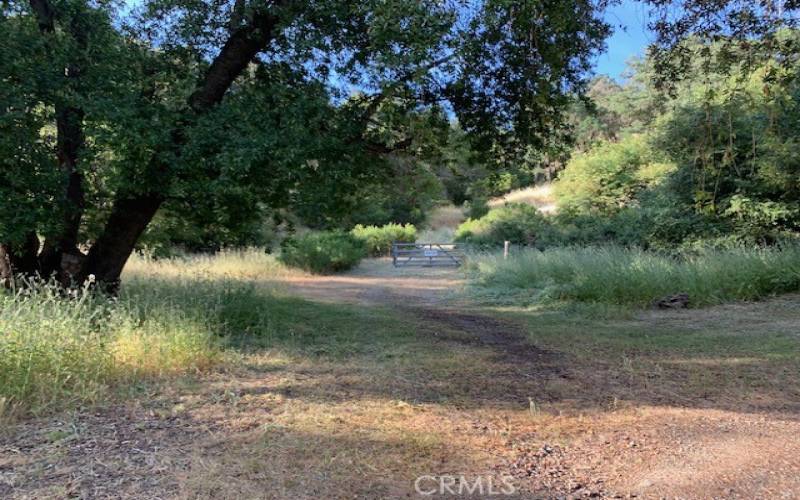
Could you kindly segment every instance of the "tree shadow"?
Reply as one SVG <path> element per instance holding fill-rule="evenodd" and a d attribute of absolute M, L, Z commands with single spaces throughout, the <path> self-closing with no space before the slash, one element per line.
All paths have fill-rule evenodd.
<path fill-rule="evenodd" d="M 669 343 L 650 350 L 642 344 L 623 349 L 616 343 L 585 347 L 590 354 L 558 349 L 557 333 L 541 343 L 537 342 L 537 329 L 515 319 L 501 319 L 483 314 L 438 308 L 402 307 L 388 313 L 388 318 L 398 317 L 415 329 L 401 336 L 380 338 L 367 336 L 350 338 L 350 342 L 364 344 L 350 353 L 340 368 L 350 373 L 328 383 L 304 383 L 290 389 L 293 397 L 340 401 L 344 398 L 382 397 L 426 403 L 449 404 L 462 408 L 550 408 L 554 411 L 613 411 L 622 406 L 663 406 L 683 408 L 710 408 L 739 412 L 771 412 L 794 418 L 800 414 L 800 388 L 798 361 L 787 353 L 777 354 L 784 346 L 779 342 L 766 352 L 758 336 L 739 341 L 733 352 L 723 339 L 703 349 L 694 349 L 691 342 L 672 348 Z M 654 335 L 651 326 L 630 322 L 622 327 L 615 321 L 621 337 Z M 386 323 L 368 325 L 366 333 L 387 327 Z M 317 303 L 307 302 L 306 307 L 321 307 Z M 666 336 L 680 333 L 661 332 Z"/>
<path fill-rule="evenodd" d="M 207 300 L 184 300 L 181 305 L 189 316 L 213 316 L 212 322 L 226 327 L 222 334 L 232 348 L 252 354 L 265 351 L 287 357 L 287 362 L 269 369 L 284 379 L 275 389 L 264 376 L 264 391 L 277 390 L 287 397 L 337 403 L 351 399 L 378 398 L 470 408 L 549 409 L 553 411 L 609 411 L 632 405 L 709 408 L 740 412 L 777 412 L 793 418 L 800 413 L 800 364 L 790 353 L 799 351 L 797 335 L 728 335 L 715 324 L 731 327 L 711 310 L 708 322 L 703 323 L 696 312 L 689 312 L 691 329 L 680 316 L 658 316 L 633 319 L 596 320 L 547 315 L 534 312 L 510 314 L 449 308 L 440 303 L 424 304 L 381 297 L 381 305 L 310 300 L 277 291 L 234 285 L 219 306 L 209 310 Z M 165 282 L 158 284 L 162 296 L 186 294 L 186 287 Z M 764 315 L 743 315 L 764 330 Z M 785 314 L 775 319 L 785 329 L 788 321 Z M 263 362 L 254 373 L 265 368 Z"/>

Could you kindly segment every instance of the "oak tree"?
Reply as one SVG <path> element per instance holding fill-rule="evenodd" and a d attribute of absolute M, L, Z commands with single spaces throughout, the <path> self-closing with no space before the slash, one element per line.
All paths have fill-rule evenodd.
<path fill-rule="evenodd" d="M 550 146 L 568 130 L 564 112 L 571 97 L 584 91 L 593 56 L 602 48 L 609 29 L 601 17 L 604 4 L 589 0 L 363 1 L 319 0 L 147 0 L 134 4 L 109 0 L 15 0 L 0 7 L 0 271 L 6 282 L 18 273 L 57 277 L 63 283 L 81 283 L 91 275 L 109 291 L 117 288 L 122 269 L 145 229 L 161 208 L 193 215 L 202 223 L 227 212 L 229 219 L 248 212 L 257 203 L 279 206 L 314 197 L 323 211 L 386 167 L 385 157 L 399 150 L 420 154 L 413 137 L 385 133 L 375 122 L 376 113 L 388 106 L 414 113 L 436 106 L 459 121 L 473 147 L 487 156 L 508 163 Z"/>

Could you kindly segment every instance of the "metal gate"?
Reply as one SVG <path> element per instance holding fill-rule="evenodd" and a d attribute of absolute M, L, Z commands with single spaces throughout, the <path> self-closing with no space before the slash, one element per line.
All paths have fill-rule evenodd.
<path fill-rule="evenodd" d="M 408 267 L 415 266 L 430 267 L 459 266 L 463 263 L 464 254 L 456 244 L 450 243 L 401 243 L 395 242 L 392 246 L 393 265 L 396 267 Z"/>

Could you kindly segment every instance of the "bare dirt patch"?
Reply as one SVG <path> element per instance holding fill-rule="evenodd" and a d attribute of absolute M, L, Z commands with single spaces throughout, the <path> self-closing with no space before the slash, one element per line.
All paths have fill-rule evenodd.
<path fill-rule="evenodd" d="M 575 428 L 576 421 L 562 423 L 560 436 L 541 446 L 541 437 L 528 444 L 524 435 L 513 444 L 518 456 L 509 464 L 519 477 L 527 477 L 539 488 L 577 497 L 626 497 L 630 495 L 646 498 L 796 498 L 800 483 L 798 474 L 800 463 L 797 454 L 800 443 L 786 438 L 799 429 L 797 422 L 709 410 L 685 410 L 647 407 L 583 417 L 580 428 Z"/>
<path fill-rule="evenodd" d="M 552 366 L 559 355 L 555 352 L 542 349 L 533 345 L 524 333 L 520 326 L 488 316 L 449 309 L 437 309 L 417 307 L 404 309 L 410 313 L 414 314 L 428 322 L 431 330 L 435 330 L 436 325 L 443 326 L 446 333 L 434 333 L 438 339 L 459 342 L 478 347 L 496 350 L 498 360 L 520 363 L 538 368 L 548 365 Z"/>
<path fill-rule="evenodd" d="M 327 276 L 299 276 L 289 278 L 281 282 L 287 286 L 290 291 L 312 300 L 327 302 L 363 305 L 375 305 L 397 308 L 412 306 L 434 306 L 452 305 L 465 281 L 464 273 L 460 269 L 451 267 L 431 268 L 410 267 L 406 268 L 393 268 L 390 258 L 367 259 L 356 269 L 346 274 Z"/>

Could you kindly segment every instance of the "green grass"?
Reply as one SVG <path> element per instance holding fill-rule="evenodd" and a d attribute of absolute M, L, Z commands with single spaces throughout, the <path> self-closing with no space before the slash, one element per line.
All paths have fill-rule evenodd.
<path fill-rule="evenodd" d="M 610 246 L 597 248 L 563 248 L 544 251 L 529 250 L 518 253 L 507 260 L 498 255 L 482 255 L 473 259 L 471 266 L 478 293 L 516 302 L 551 304 L 560 302 L 592 303 L 625 306 L 646 307 L 659 298 L 676 293 L 689 293 L 691 306 L 703 306 L 739 300 L 755 300 L 782 293 L 800 290 L 800 248 L 793 246 L 783 248 L 755 249 L 708 250 L 694 255 L 675 257 L 642 250 Z"/>
<path fill-rule="evenodd" d="M 743 357 L 753 356 L 772 359 L 797 360 L 800 353 L 800 340 L 793 329 L 796 322 L 795 302 L 783 303 L 765 303 L 751 315 L 722 306 L 718 309 L 694 311 L 678 315 L 655 312 L 652 317 L 645 315 L 602 320 L 582 314 L 581 310 L 512 310 L 499 313 L 527 325 L 531 340 L 538 345 L 562 352 L 567 352 L 589 359 L 610 359 L 627 356 L 718 358 Z"/>
<path fill-rule="evenodd" d="M 109 400 L 145 383 L 228 365 L 241 360 L 240 353 L 270 348 L 288 356 L 327 356 L 337 360 L 358 354 L 382 358 L 390 354 L 407 329 L 383 308 L 362 308 L 315 303 L 283 294 L 275 281 L 295 273 L 270 256 L 256 250 L 222 253 L 216 255 L 153 260 L 135 256 L 126 268 L 121 295 L 115 299 L 84 292 L 65 299 L 55 288 L 44 285 L 0 295 L 0 418 L 42 413 Z"/>
<path fill-rule="evenodd" d="M 571 374 L 566 380 L 550 380 L 546 389 L 550 397 L 583 400 L 582 405 L 614 409 L 621 400 L 634 405 L 665 405 L 714 407 L 743 411 L 768 408 L 796 412 L 795 402 L 800 391 L 800 338 L 797 333 L 796 295 L 759 303 L 733 304 L 698 310 L 683 311 L 677 314 L 658 311 L 634 312 L 625 317 L 599 319 L 585 315 L 583 308 L 505 308 L 497 313 L 526 326 L 530 340 L 539 347 L 560 353 Z"/>
<path fill-rule="evenodd" d="M 225 311 L 243 292 L 233 285 L 197 281 L 169 288 L 155 281 L 147 290 L 133 286 L 125 291 L 118 301 L 88 293 L 69 299 L 60 296 L 57 291 L 44 285 L 0 297 L 0 397 L 2 414 L 39 413 L 76 404 L 97 402 L 108 397 L 114 388 L 131 386 L 143 381 L 175 374 L 205 370 L 223 361 L 222 339 L 228 328 L 223 319 Z"/>
<path fill-rule="evenodd" d="M 398 323 L 396 315 L 381 307 L 360 308 L 346 305 L 319 303 L 295 297 L 272 294 L 268 296 L 262 296 L 258 307 L 238 316 L 241 320 L 246 317 L 249 324 L 243 334 L 232 337 L 230 344 L 242 350 L 275 349 L 287 354 L 307 357 L 324 356 L 334 359 L 342 359 L 355 356 L 382 357 L 393 349 L 395 343 L 402 342 L 400 337 L 413 338 L 413 328 L 406 322 Z"/>

